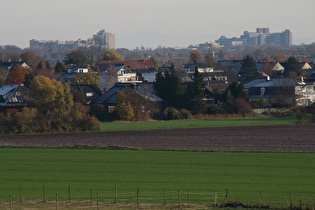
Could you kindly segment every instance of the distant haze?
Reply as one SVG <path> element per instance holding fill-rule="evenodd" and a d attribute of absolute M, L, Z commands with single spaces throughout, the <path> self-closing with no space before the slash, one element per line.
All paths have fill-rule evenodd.
<path fill-rule="evenodd" d="M 239 37 L 245 31 L 254 31 L 259 27 L 269 27 L 271 33 L 283 31 L 288 28 L 293 33 L 293 44 L 310 43 L 315 42 L 315 29 L 312 25 L 315 19 L 315 0 L 309 0 L 228 0 L 161 0 L 157 1 L 145 0 L 67 0 L 0 0 L 0 45 L 16 45 L 22 48 L 29 47 L 29 40 L 33 39 L 46 40 L 68 40 L 87 39 L 100 30 L 104 29 L 116 35 L 116 47 L 133 49 L 141 46 L 155 48 L 159 46 L 172 47 L 186 47 L 191 44 L 195 45 L 201 43 L 213 41 L 223 35 L 230 37 Z"/>

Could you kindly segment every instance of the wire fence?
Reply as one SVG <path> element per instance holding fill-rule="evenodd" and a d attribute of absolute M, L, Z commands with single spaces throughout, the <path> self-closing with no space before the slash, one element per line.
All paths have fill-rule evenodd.
<path fill-rule="evenodd" d="M 41 206 L 58 209 L 69 206 L 76 206 L 76 208 L 106 208 L 112 206 L 130 205 L 136 208 L 141 208 L 145 206 L 164 206 L 179 207 L 200 205 L 203 207 L 243 207 L 291 209 L 315 209 L 315 196 L 312 195 L 304 200 L 297 199 L 290 193 L 278 195 L 277 198 L 268 196 L 268 193 L 258 192 L 255 198 L 246 196 L 236 196 L 234 191 L 232 197 L 228 190 L 222 191 L 207 191 L 199 192 L 186 189 L 188 190 L 167 191 L 165 188 L 159 192 L 146 191 L 139 188 L 132 192 L 118 191 L 116 186 L 114 192 L 95 192 L 91 189 L 79 192 L 72 190 L 69 185 L 67 190 L 61 193 L 51 194 L 47 194 L 44 186 L 41 194 L 31 195 L 23 193 L 20 185 L 19 193 L 5 197 L 0 197 L 0 209 L 6 209 L 21 208 Z M 273 201 L 277 199 L 277 203 Z"/>

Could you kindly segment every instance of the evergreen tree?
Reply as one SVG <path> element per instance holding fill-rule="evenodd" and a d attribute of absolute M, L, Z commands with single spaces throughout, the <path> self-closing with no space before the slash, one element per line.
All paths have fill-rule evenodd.
<path fill-rule="evenodd" d="M 170 106 L 176 108 L 181 108 L 182 106 L 183 90 L 180 79 L 177 75 L 174 69 L 170 70 L 172 71 L 166 71 L 163 73 L 160 69 L 157 73 L 156 76 L 156 80 L 154 84 L 154 88 L 156 91 L 158 96 L 163 99 L 166 106 Z"/>
<path fill-rule="evenodd" d="M 38 70 L 42 70 L 43 68 L 43 64 L 44 63 L 40 62 L 37 67 L 36 69 Z"/>
<path fill-rule="evenodd" d="M 204 100 L 205 88 L 204 82 L 203 81 L 203 77 L 198 70 L 198 69 L 197 65 L 194 72 L 193 83 L 188 89 L 187 92 L 187 98 L 189 105 L 188 103 L 188 107 L 192 112 L 193 113 L 203 113 L 206 109 L 206 104 Z"/>
<path fill-rule="evenodd" d="M 295 57 L 291 56 L 292 57 L 289 57 L 287 61 L 284 63 L 284 67 L 285 71 L 284 72 L 284 76 L 287 77 L 294 78 L 301 75 L 300 65 L 298 60 Z"/>
<path fill-rule="evenodd" d="M 58 72 L 64 72 L 65 70 L 64 66 L 63 65 L 60 61 L 57 61 L 56 65 L 55 66 L 55 71 Z"/>
<path fill-rule="evenodd" d="M 255 79 L 259 77 L 258 68 L 257 70 L 256 65 L 253 59 L 253 58 L 248 55 L 247 55 L 243 61 L 241 68 L 239 72 L 239 76 L 240 76 L 239 80 L 244 83 L 246 83 Z"/>

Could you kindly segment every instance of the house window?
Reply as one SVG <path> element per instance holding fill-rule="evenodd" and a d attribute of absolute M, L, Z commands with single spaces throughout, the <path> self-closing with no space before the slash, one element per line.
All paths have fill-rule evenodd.
<path fill-rule="evenodd" d="M 261 87 L 260 91 L 262 96 L 265 94 L 265 88 L 263 87 Z"/>
<path fill-rule="evenodd" d="M 87 92 L 86 95 L 86 97 L 93 97 L 94 95 L 94 93 L 92 92 Z"/>

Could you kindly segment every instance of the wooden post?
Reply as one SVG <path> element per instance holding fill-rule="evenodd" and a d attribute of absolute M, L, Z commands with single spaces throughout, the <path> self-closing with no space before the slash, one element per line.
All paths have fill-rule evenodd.
<path fill-rule="evenodd" d="M 137 188 L 137 208 L 139 208 L 139 188 Z"/>
<path fill-rule="evenodd" d="M 180 191 L 178 189 L 178 206 L 180 209 L 180 201 L 181 203 L 180 198 Z"/>
<path fill-rule="evenodd" d="M 114 203 L 117 203 L 117 184 L 115 184 L 115 199 Z"/>
<path fill-rule="evenodd" d="M 10 194 L 9 196 L 9 200 L 10 210 L 12 210 L 12 199 Z"/>
<path fill-rule="evenodd" d="M 217 204 L 217 194 L 215 194 L 215 200 L 214 205 L 216 208 Z"/>
<path fill-rule="evenodd" d="M 226 187 L 226 203 L 228 203 L 228 189 Z"/>
<path fill-rule="evenodd" d="M 187 190 L 187 196 L 188 206 L 190 203 L 189 190 L 188 188 Z"/>
<path fill-rule="evenodd" d="M 166 205 L 166 189 L 164 187 L 164 205 Z"/>
<path fill-rule="evenodd" d="M 265 207 L 265 205 L 263 197 L 263 193 L 261 192 L 260 191 L 262 202 L 262 206 Z"/>
<path fill-rule="evenodd" d="M 97 193 L 97 209 L 99 209 L 99 193 Z"/>
<path fill-rule="evenodd" d="M 22 186 L 20 184 L 20 202 L 22 202 Z"/>
<path fill-rule="evenodd" d="M 45 185 L 43 185 L 43 202 L 46 202 L 46 194 Z"/>
<path fill-rule="evenodd" d="M 58 210 L 58 194 L 56 194 L 56 210 Z"/>
<path fill-rule="evenodd" d="M 290 192 L 290 209 L 292 209 L 293 208 L 292 203 L 292 194 Z"/>
<path fill-rule="evenodd" d="M 93 200 L 92 195 L 92 189 L 90 189 L 90 200 L 92 201 Z"/>
<path fill-rule="evenodd" d="M 69 184 L 68 186 L 68 197 L 70 203 L 71 201 L 71 189 Z"/>
<path fill-rule="evenodd" d="M 209 193 L 210 191 L 210 198 L 212 205 L 213 206 L 214 206 L 212 194 L 212 191 L 210 189 Z"/>
<path fill-rule="evenodd" d="M 88 189 L 86 189 L 86 200 L 88 200 Z"/>

